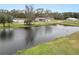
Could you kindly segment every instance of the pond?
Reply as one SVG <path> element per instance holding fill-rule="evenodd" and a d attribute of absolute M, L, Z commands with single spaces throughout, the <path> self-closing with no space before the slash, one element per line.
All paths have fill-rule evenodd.
<path fill-rule="evenodd" d="M 65 26 L 57 25 L 59 26 L 45 26 L 37 27 L 33 27 L 30 29 L 22 29 L 24 28 L 20 29 L 3 29 L 5 30 L 1 29 L 0 30 L 0 55 L 11 55 L 15 54 L 18 50 L 21 50 L 26 48 L 27 49 L 32 47 L 38 44 L 39 44 L 53 40 L 56 38 L 69 35 L 75 32 L 79 31 L 79 27 Z"/>

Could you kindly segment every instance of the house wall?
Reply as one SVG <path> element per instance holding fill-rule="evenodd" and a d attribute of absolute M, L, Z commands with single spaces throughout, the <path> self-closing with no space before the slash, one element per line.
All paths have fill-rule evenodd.
<path fill-rule="evenodd" d="M 13 22 L 18 23 L 22 23 L 23 24 L 25 19 L 13 19 Z"/>
<path fill-rule="evenodd" d="M 75 21 L 79 19 L 74 18 L 68 18 L 65 20 L 70 20 Z"/>
<path fill-rule="evenodd" d="M 45 22 L 50 21 L 50 19 L 44 18 L 36 18 L 35 21 L 44 21 Z"/>

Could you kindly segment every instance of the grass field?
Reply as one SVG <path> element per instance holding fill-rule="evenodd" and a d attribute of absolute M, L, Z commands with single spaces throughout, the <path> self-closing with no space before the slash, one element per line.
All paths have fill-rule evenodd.
<path fill-rule="evenodd" d="M 79 55 L 79 32 L 77 32 L 70 35 L 71 36 L 61 37 L 53 41 L 41 44 L 38 45 L 32 48 L 21 50 L 16 53 L 16 54 L 23 55 Z"/>
<path fill-rule="evenodd" d="M 24 27 L 24 24 L 15 23 L 11 23 L 13 24 L 10 24 L 10 28 L 19 28 Z M 4 28 L 2 23 L 1 25 L 0 23 L 0 29 L 3 29 Z M 6 23 L 5 26 L 5 28 L 9 28 L 8 25 L 8 23 Z"/>
<path fill-rule="evenodd" d="M 32 25 L 30 26 L 36 26 L 34 27 L 39 26 L 43 26 L 54 25 L 61 24 L 59 25 L 70 26 L 79 26 L 79 21 L 75 21 L 63 20 L 51 20 L 53 21 L 45 22 L 32 22 Z M 18 23 L 12 23 L 11 26 L 11 28 L 17 28 L 28 27 L 28 25 L 26 25 Z M 0 23 L 0 28 L 3 28 L 3 25 L 1 24 Z M 8 28 L 8 23 L 4 25 L 7 25 L 6 26 L 5 28 Z"/>
<path fill-rule="evenodd" d="M 41 26 L 50 25 L 54 25 L 58 24 L 66 26 L 79 26 L 79 20 L 77 21 L 65 20 L 51 20 L 53 21 L 45 22 L 33 22 L 33 26 Z"/>

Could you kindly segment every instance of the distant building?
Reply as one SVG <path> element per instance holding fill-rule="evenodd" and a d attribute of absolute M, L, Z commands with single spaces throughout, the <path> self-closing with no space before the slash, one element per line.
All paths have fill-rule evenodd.
<path fill-rule="evenodd" d="M 70 20 L 75 21 L 79 19 L 75 18 L 68 18 L 65 20 Z"/>
<path fill-rule="evenodd" d="M 13 21 L 15 23 L 17 23 L 24 24 L 25 18 L 14 18 Z"/>
<path fill-rule="evenodd" d="M 39 17 L 34 20 L 36 21 L 40 21 L 45 22 L 52 21 L 50 20 L 54 18 L 46 17 L 47 18 L 43 17 Z"/>

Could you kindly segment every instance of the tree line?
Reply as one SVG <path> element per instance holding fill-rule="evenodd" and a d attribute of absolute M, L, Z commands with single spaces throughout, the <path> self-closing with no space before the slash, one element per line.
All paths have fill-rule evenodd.
<path fill-rule="evenodd" d="M 65 19 L 70 17 L 73 18 L 79 18 L 79 12 L 63 12 L 61 13 L 57 12 L 53 12 L 50 10 L 46 9 L 46 10 L 42 8 L 38 8 L 38 9 L 32 11 L 34 12 L 32 12 L 34 17 L 50 17 L 56 19 L 61 19 L 59 20 Z M 11 10 L 10 13 L 13 17 L 20 18 L 26 18 L 26 14 L 24 13 L 20 13 L 16 11 L 18 10 L 13 10 L 13 13 Z"/>
<path fill-rule="evenodd" d="M 35 10 L 33 10 L 32 14 L 33 12 L 34 17 L 50 17 L 56 19 L 61 19 L 59 20 L 68 18 L 70 17 L 73 18 L 79 18 L 79 12 L 61 12 L 63 13 L 55 12 L 51 12 L 53 11 L 46 9 L 45 11 L 43 8 L 39 8 Z M 15 12 L 14 14 L 14 12 L 10 12 L 12 16 L 13 16 L 17 18 L 26 18 L 26 14 L 24 13 Z"/>
<path fill-rule="evenodd" d="M 1 13 L 5 13 L 9 14 L 15 18 L 26 18 L 26 11 L 27 10 L 28 13 L 29 11 L 27 9 L 30 8 L 34 10 L 29 10 L 32 11 L 34 17 L 51 17 L 55 19 L 65 19 L 70 17 L 75 18 L 79 18 L 79 12 L 63 12 L 61 13 L 57 12 L 53 12 L 50 10 L 42 8 L 35 9 L 34 8 L 31 4 L 31 6 L 26 5 L 25 7 L 26 9 L 21 11 L 25 11 L 23 12 L 20 11 L 22 10 L 18 10 L 14 9 L 9 11 L 9 10 L 0 9 L 0 15 Z M 27 7 L 26 8 L 26 6 L 27 6 Z"/>

